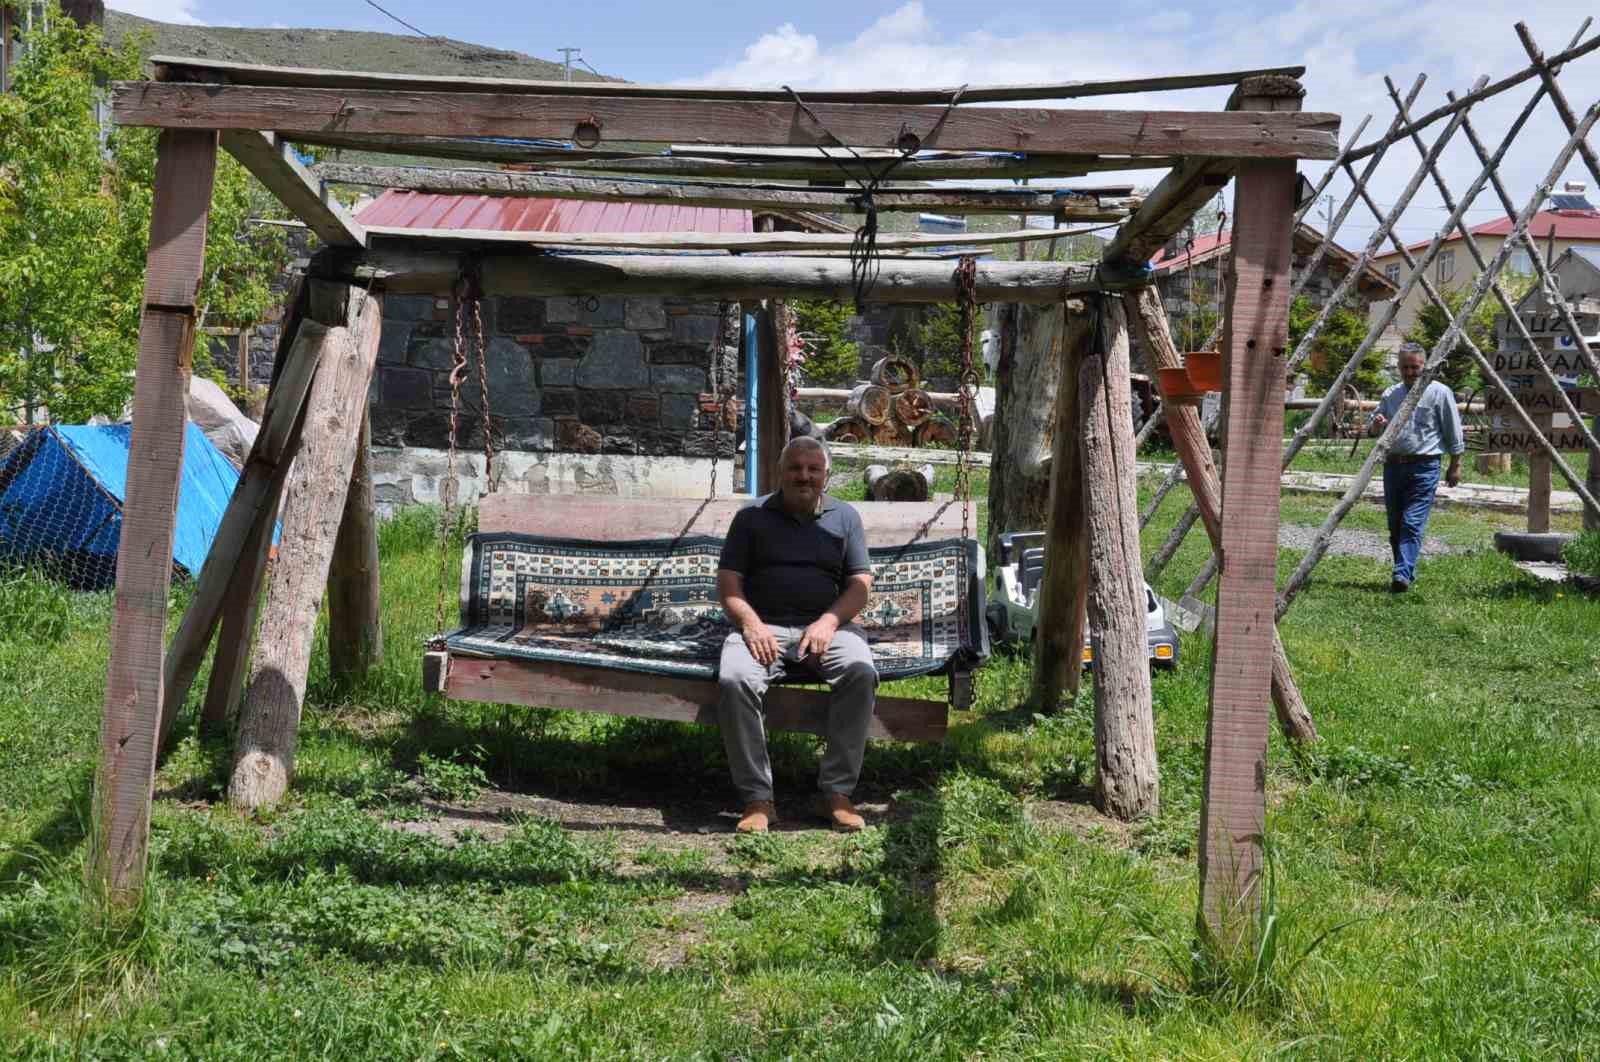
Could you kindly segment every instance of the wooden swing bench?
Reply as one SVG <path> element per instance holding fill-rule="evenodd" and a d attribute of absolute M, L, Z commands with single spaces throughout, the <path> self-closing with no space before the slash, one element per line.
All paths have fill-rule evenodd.
<path fill-rule="evenodd" d="M 718 688 L 715 678 L 653 673 L 545 659 L 533 660 L 468 651 L 434 642 L 424 656 L 424 689 L 451 699 L 554 708 L 715 725 Z M 479 505 L 479 536 L 512 533 L 606 545 L 616 543 L 722 535 L 737 511 L 753 502 L 745 496 L 707 499 L 586 497 L 489 494 Z M 969 709 L 973 696 L 973 659 L 958 653 L 944 668 L 950 686 L 947 700 L 879 695 L 869 738 L 929 742 L 943 741 L 947 726 L 947 704 Z M 869 549 L 961 538 L 961 506 L 956 503 L 908 503 L 852 502 L 863 518 Z M 823 733 L 828 692 L 783 685 L 772 688 L 767 697 L 767 726 L 772 729 Z M 982 601 L 971 611 L 971 595 L 982 595 L 982 571 L 962 581 L 955 608 L 982 617 Z M 472 549 L 463 565 L 462 611 L 466 624 Z M 987 653 L 987 634 L 980 621 L 970 634 L 980 658 Z"/>

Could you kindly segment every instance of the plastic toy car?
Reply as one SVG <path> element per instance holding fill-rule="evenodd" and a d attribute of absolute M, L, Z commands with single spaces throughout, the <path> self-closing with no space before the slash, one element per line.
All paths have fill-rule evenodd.
<path fill-rule="evenodd" d="M 997 592 L 991 599 L 986 616 L 993 638 L 1000 643 L 1014 642 L 1031 643 L 1035 632 L 1038 591 L 1044 571 L 1044 532 L 1011 532 L 999 536 L 1000 554 L 996 568 Z M 1167 670 L 1175 669 L 1179 656 L 1179 642 L 1177 631 L 1166 616 L 1161 601 L 1145 583 L 1147 638 L 1152 665 Z M 1087 669 L 1092 663 L 1091 634 L 1086 628 L 1082 662 Z"/>

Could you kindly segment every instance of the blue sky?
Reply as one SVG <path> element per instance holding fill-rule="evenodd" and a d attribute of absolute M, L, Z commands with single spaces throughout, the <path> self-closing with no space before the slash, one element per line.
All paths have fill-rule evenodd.
<path fill-rule="evenodd" d="M 1095 4 L 978 5 L 952 0 L 900 0 L 888 3 L 796 0 L 780 5 L 674 0 L 541 4 L 488 2 L 451 7 L 427 0 L 378 0 L 384 7 L 428 32 L 559 60 L 559 46 L 574 46 L 599 71 L 636 81 L 810 87 L 873 87 L 1079 80 L 1293 64 L 1306 65 L 1307 109 L 1340 112 L 1347 133 L 1367 114 L 1374 116 L 1364 140 L 1375 136 L 1394 116 L 1382 83 L 1387 73 L 1405 88 L 1419 71 L 1430 75 L 1416 112 L 1442 104 L 1446 88 L 1464 92 L 1479 73 L 1497 79 L 1527 64 L 1511 25 L 1522 18 L 1549 54 L 1564 48 L 1584 18 L 1597 12 L 1593 0 L 1543 0 L 1538 5 L 1487 0 L 1350 0 L 1214 6 L 1194 3 L 1142 8 Z M 321 27 L 406 32 L 362 0 L 254 4 L 236 0 L 111 0 L 110 6 L 154 18 L 224 25 Z M 1566 135 L 1546 102 L 1501 168 L 1518 205 L 1547 168 Z M 1088 102 L 1092 106 L 1216 109 L 1226 97 L 1225 88 Z M 1480 134 L 1493 146 L 1533 89 L 1531 83 L 1472 111 Z M 1392 150 L 1372 183 L 1376 198 L 1385 206 L 1397 197 L 1416 165 L 1418 152 L 1407 143 Z M 1599 51 L 1570 67 L 1560 80 L 1579 111 L 1600 97 Z M 1407 239 L 1424 240 L 1445 217 L 1431 183 L 1418 194 L 1400 227 Z M 1463 139 L 1442 156 L 1446 178 L 1459 195 L 1480 169 Z M 1369 228 L 1358 209 L 1340 239 L 1348 246 L 1359 244 Z M 1495 216 L 1491 199 L 1483 197 L 1468 219 L 1481 222 Z M 1588 181 L 1592 198 L 1600 199 L 1594 180 L 1577 162 L 1564 177 Z M 1315 180 L 1323 165 L 1309 162 L 1302 167 Z"/>

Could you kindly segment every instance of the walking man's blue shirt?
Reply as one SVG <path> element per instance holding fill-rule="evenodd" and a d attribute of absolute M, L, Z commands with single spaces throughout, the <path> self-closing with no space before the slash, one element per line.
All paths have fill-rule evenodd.
<path fill-rule="evenodd" d="M 1458 454 L 1465 451 L 1464 433 L 1454 394 L 1446 385 L 1437 380 L 1428 384 L 1409 421 L 1398 433 L 1390 452 L 1396 456 Z M 1409 391 L 1408 385 L 1400 382 L 1386 391 L 1379 402 L 1373 420 L 1379 415 L 1392 422 Z"/>

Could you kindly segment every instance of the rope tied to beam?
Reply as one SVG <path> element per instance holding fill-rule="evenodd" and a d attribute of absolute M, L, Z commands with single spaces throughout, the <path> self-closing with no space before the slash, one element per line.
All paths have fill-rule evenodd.
<path fill-rule="evenodd" d="M 855 232 L 849 252 L 854 306 L 857 313 L 864 313 L 864 304 L 875 284 L 881 269 L 881 257 L 877 251 L 878 219 L 874 194 L 895 169 L 922 149 L 923 145 L 935 139 L 968 87 L 965 83 L 955 90 L 940 117 L 925 136 L 918 136 L 902 122 L 895 141 L 898 155 L 888 161 L 881 171 L 874 172 L 868 161 L 828 129 L 818 116 L 790 85 L 781 86 L 791 97 L 796 105 L 822 133 L 818 147 L 823 156 L 839 168 L 846 181 L 855 183 L 862 191 L 849 202 L 865 214 L 864 221 Z M 869 176 L 864 180 L 856 175 L 836 156 L 822 149 L 831 145 L 845 148 Z"/>

